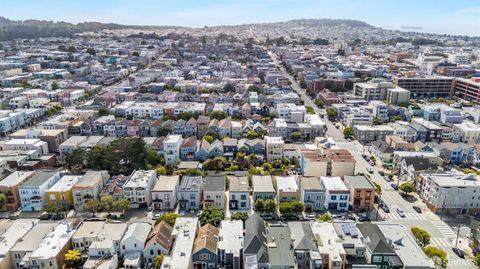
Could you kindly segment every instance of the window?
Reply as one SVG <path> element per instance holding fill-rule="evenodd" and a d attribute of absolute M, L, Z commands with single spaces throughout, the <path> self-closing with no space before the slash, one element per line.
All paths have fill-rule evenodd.
<path fill-rule="evenodd" d="M 337 196 L 335 195 L 331 195 L 331 200 L 336 200 L 337 198 Z"/>
<path fill-rule="evenodd" d="M 382 261 L 382 257 L 380 256 L 373 256 L 373 263 L 381 263 Z"/>
<path fill-rule="evenodd" d="M 388 256 L 384 256 L 383 259 L 384 262 L 388 262 L 389 261 L 389 257 Z"/>
<path fill-rule="evenodd" d="M 200 260 L 209 260 L 210 259 L 210 255 L 208 254 L 201 254 L 200 256 Z"/>

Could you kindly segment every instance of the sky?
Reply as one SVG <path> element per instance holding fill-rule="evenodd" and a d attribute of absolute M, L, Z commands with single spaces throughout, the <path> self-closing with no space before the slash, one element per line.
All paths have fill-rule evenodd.
<path fill-rule="evenodd" d="M 448 34 L 480 36 L 480 0 L 40 0 L 23 0 L 19 1 L 1 0 L 0 15 L 14 20 L 35 19 L 58 21 L 65 21 L 75 23 L 89 21 L 108 22 L 133 25 L 169 25 L 198 27 L 220 25 L 231 25 L 249 23 L 273 22 L 304 18 L 308 19 L 317 18 L 352 19 L 364 21 L 375 26 L 400 30 L 402 26 L 413 26 L 422 27 L 422 32 Z"/>

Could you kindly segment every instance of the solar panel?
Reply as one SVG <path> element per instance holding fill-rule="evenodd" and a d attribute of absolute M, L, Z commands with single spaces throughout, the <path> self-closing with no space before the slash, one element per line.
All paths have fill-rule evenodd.
<path fill-rule="evenodd" d="M 356 236 L 358 236 L 358 232 L 357 228 L 354 223 L 345 223 L 341 225 L 341 227 L 344 233 L 353 237 Z"/>

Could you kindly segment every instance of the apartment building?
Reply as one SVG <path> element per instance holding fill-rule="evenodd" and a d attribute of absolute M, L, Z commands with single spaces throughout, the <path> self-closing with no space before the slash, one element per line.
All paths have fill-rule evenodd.
<path fill-rule="evenodd" d="M 164 141 L 164 156 L 165 162 L 167 165 L 171 165 L 175 164 L 175 162 L 180 160 L 180 148 L 182 144 L 183 140 L 183 139 L 181 135 L 168 135 L 166 139 Z"/>
<path fill-rule="evenodd" d="M 356 161 L 348 150 L 342 149 L 326 149 L 322 150 L 318 149 L 300 149 L 300 165 L 302 176 L 336 176 L 353 175 L 355 170 Z"/>
<path fill-rule="evenodd" d="M 136 222 L 128 224 L 127 230 L 123 236 L 120 245 L 120 254 L 124 259 L 124 268 L 143 268 L 144 263 L 143 252 L 144 246 L 152 229 L 152 225 L 149 223 Z"/>
<path fill-rule="evenodd" d="M 52 187 L 48 188 L 45 192 L 45 198 L 46 204 L 55 204 L 60 205 L 67 209 L 73 208 L 74 203 L 72 191 L 73 186 L 81 179 L 81 176 L 65 175 L 59 179 Z"/>
<path fill-rule="evenodd" d="M 1 235 L 1 239 L 2 244 L 0 246 L 0 268 L 14 268 L 17 264 L 13 265 L 11 257 L 11 250 L 17 242 L 21 242 L 23 237 L 39 222 L 35 218 L 34 220 L 30 219 L 17 219 L 10 225 L 2 231 Z"/>
<path fill-rule="evenodd" d="M 386 135 L 392 135 L 394 132 L 393 128 L 389 126 L 385 125 L 368 126 L 362 125 L 358 125 L 353 128 L 354 130 L 354 136 L 362 143 L 367 143 L 372 142 L 378 140 L 385 140 Z"/>
<path fill-rule="evenodd" d="M 299 201 L 300 201 L 300 189 L 297 180 L 295 176 L 276 176 L 275 178 L 276 182 L 278 203 L 284 202 Z"/>
<path fill-rule="evenodd" d="M 197 232 L 199 228 L 199 223 L 198 218 L 180 217 L 176 219 L 172 235 L 174 239 L 174 244 L 170 253 L 170 255 L 164 257 L 162 265 L 164 268 L 187 269 L 192 268 L 192 253 Z"/>
<path fill-rule="evenodd" d="M 394 105 L 405 104 L 409 103 L 411 94 L 408 90 L 398 87 L 390 89 L 387 90 L 387 96 L 386 101 L 391 104 Z"/>
<path fill-rule="evenodd" d="M 106 242 L 107 244 L 112 243 L 115 253 L 117 253 L 120 251 L 120 243 L 127 229 L 127 223 L 109 223 L 93 221 L 84 221 L 72 237 L 72 247 L 77 250 L 81 251 L 83 253 L 88 252 L 91 245 L 97 242 Z"/>
<path fill-rule="evenodd" d="M 75 149 L 79 148 L 81 144 L 87 141 L 88 137 L 84 136 L 72 136 L 65 141 L 59 145 L 59 149 L 58 149 L 61 158 L 64 158 L 69 155 L 72 154 Z"/>
<path fill-rule="evenodd" d="M 177 201 L 177 193 L 179 189 L 180 178 L 177 174 L 172 176 L 159 176 L 157 181 L 154 186 L 152 190 L 152 202 L 154 210 L 162 211 L 165 210 L 172 210 L 176 207 Z"/>
<path fill-rule="evenodd" d="M 17 139 L 38 139 L 47 143 L 48 145 L 48 150 L 50 153 L 54 153 L 58 152 L 59 147 L 67 138 L 67 133 L 68 135 L 67 129 L 35 129 L 22 129 L 15 132 L 9 135 L 10 138 Z"/>
<path fill-rule="evenodd" d="M 350 198 L 350 192 L 340 177 L 324 177 L 320 177 L 323 190 L 325 188 L 325 198 L 324 207 L 327 209 L 331 209 L 339 211 L 348 211 Z"/>
<path fill-rule="evenodd" d="M 21 200 L 20 196 L 19 187 L 32 177 L 36 172 L 34 171 L 16 171 L 0 181 L 0 192 L 6 195 L 7 200 L 4 206 L 1 210 L 3 211 L 7 211 L 11 212 L 15 211 L 19 208 L 21 204 Z"/>
<path fill-rule="evenodd" d="M 316 175 L 315 177 L 302 177 L 300 181 L 301 201 L 304 204 L 306 212 L 315 211 L 319 211 L 324 210 L 325 191 L 322 187 L 319 179 Z"/>
<path fill-rule="evenodd" d="M 152 201 L 152 191 L 157 179 L 156 170 L 138 170 L 133 172 L 129 179 L 123 187 L 123 195 L 125 199 L 129 200 L 132 208 L 149 207 Z"/>
<path fill-rule="evenodd" d="M 204 181 L 203 189 L 203 205 L 204 209 L 210 207 L 214 207 L 220 209 L 225 209 L 225 201 L 226 181 L 225 176 L 207 176 Z"/>
<path fill-rule="evenodd" d="M 470 121 L 465 121 L 463 122 L 458 124 L 454 124 L 453 127 L 452 142 L 461 142 L 465 143 L 474 144 L 478 143 L 480 140 L 480 126 Z"/>
<path fill-rule="evenodd" d="M 239 220 L 222 220 L 220 223 L 217 249 L 218 247 L 218 261 L 220 266 L 224 266 L 225 268 L 238 269 L 242 269 L 241 265 L 243 253 L 243 222 Z"/>
<path fill-rule="evenodd" d="M 279 160 L 283 159 L 283 153 L 285 144 L 282 138 L 280 137 L 275 137 L 265 136 L 266 152 L 266 160 L 268 161 Z"/>
<path fill-rule="evenodd" d="M 230 210 L 249 210 L 251 206 L 250 197 L 250 191 L 247 177 L 228 176 L 229 185 L 229 189 L 228 193 L 229 197 L 228 199 L 229 205 Z"/>
<path fill-rule="evenodd" d="M 74 184 L 71 190 L 73 195 L 74 201 L 74 209 L 80 211 L 84 211 L 84 207 L 87 202 L 93 199 L 95 200 L 99 199 L 100 192 L 101 192 L 109 178 L 108 171 L 102 170 L 104 171 L 88 171 L 82 176 L 78 182 Z"/>
<path fill-rule="evenodd" d="M 275 199 L 276 193 L 275 189 L 274 189 L 272 181 L 272 177 L 269 175 L 263 176 L 257 175 L 253 175 L 252 177 L 253 191 L 253 200 L 255 201 L 258 199 L 264 199 L 262 200 L 271 199 Z"/>
<path fill-rule="evenodd" d="M 201 200 L 203 184 L 203 180 L 201 176 L 183 176 L 179 186 L 178 193 L 178 197 L 177 195 L 180 210 L 199 210 L 201 205 Z"/>
<path fill-rule="evenodd" d="M 457 78 L 455 81 L 455 95 L 456 95 L 462 98 L 476 102 L 480 102 L 480 79 L 476 78 L 468 79 L 461 78 Z"/>
<path fill-rule="evenodd" d="M 342 241 L 339 237 L 335 230 L 333 223 L 329 222 L 312 222 L 311 225 L 312 232 L 317 241 L 318 250 L 320 254 L 321 259 L 323 268 L 334 269 L 342 269 L 346 268 L 346 252 L 342 244 Z"/>
<path fill-rule="evenodd" d="M 367 177 L 363 176 L 344 176 L 345 184 L 350 191 L 350 203 L 352 206 L 352 210 L 357 213 L 360 212 L 366 212 L 367 214 L 374 209 L 374 199 L 376 191 L 376 187 Z"/>
<path fill-rule="evenodd" d="M 22 207 L 21 211 L 40 211 L 44 209 L 45 203 L 45 191 L 49 188 L 53 186 L 60 178 L 60 174 L 58 171 L 46 170 L 39 170 L 19 187 L 19 193 Z"/>
<path fill-rule="evenodd" d="M 454 78 L 444 77 L 393 77 L 393 83 L 397 86 L 407 90 L 411 92 L 411 97 L 415 99 L 420 98 L 449 97 L 453 96 L 454 92 Z"/>

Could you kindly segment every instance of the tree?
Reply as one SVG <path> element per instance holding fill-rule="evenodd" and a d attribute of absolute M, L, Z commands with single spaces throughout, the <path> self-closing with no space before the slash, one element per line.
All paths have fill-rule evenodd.
<path fill-rule="evenodd" d="M 98 113 L 97 111 L 99 117 L 103 116 L 107 116 L 110 115 L 110 111 L 106 108 L 103 107 L 99 108 Z"/>
<path fill-rule="evenodd" d="M 478 254 L 474 257 L 473 262 L 477 267 L 478 268 L 480 268 L 480 254 Z"/>
<path fill-rule="evenodd" d="M 235 91 L 235 88 L 232 84 L 228 83 L 224 86 L 224 89 L 223 87 L 224 92 L 231 92 Z"/>
<path fill-rule="evenodd" d="M 161 255 L 156 255 L 154 258 L 154 265 L 155 269 L 160 269 L 163 262 L 164 256 L 163 254 L 159 254 Z"/>
<path fill-rule="evenodd" d="M 415 189 L 414 185 L 411 183 L 407 183 L 409 182 L 405 183 L 404 183 L 399 186 L 399 189 L 403 192 L 407 194 L 408 194 L 414 191 Z"/>
<path fill-rule="evenodd" d="M 79 268 L 79 264 L 81 259 L 81 252 L 78 250 L 74 249 L 72 250 L 68 250 L 66 254 L 65 252 L 64 259 L 64 261 L 68 269 L 69 268 Z"/>
<path fill-rule="evenodd" d="M 381 125 L 383 123 L 379 118 L 375 117 L 373 119 L 373 125 Z"/>
<path fill-rule="evenodd" d="M 167 175 L 167 169 L 163 166 L 159 165 L 155 170 L 156 170 L 156 173 L 158 176 L 163 175 Z"/>
<path fill-rule="evenodd" d="M 337 51 L 337 55 L 341 56 L 345 56 L 345 50 L 341 48 L 340 47 Z"/>
<path fill-rule="evenodd" d="M 98 200 L 93 199 L 88 201 L 87 201 L 84 207 L 85 210 L 92 213 L 92 214 L 96 214 L 96 213 L 98 210 L 100 204 L 99 204 Z"/>
<path fill-rule="evenodd" d="M 305 106 L 306 110 L 307 113 L 310 114 L 315 114 L 314 108 L 310 106 Z"/>
<path fill-rule="evenodd" d="M 337 113 L 336 109 L 332 108 L 327 108 L 326 111 L 328 118 L 331 120 L 335 119 L 337 117 Z"/>
<path fill-rule="evenodd" d="M 300 132 L 299 131 L 295 131 L 291 133 L 290 138 L 293 140 L 298 140 L 302 138 L 302 136 Z"/>
<path fill-rule="evenodd" d="M 105 211 L 110 212 L 110 211 L 113 207 L 113 198 L 110 196 L 102 196 L 100 200 L 100 205 L 103 211 Z"/>
<path fill-rule="evenodd" d="M 203 138 L 205 140 L 209 143 L 210 143 L 210 144 L 214 142 L 214 137 L 213 137 L 209 135 L 204 135 Z"/>
<path fill-rule="evenodd" d="M 347 137 L 352 137 L 354 133 L 353 130 L 354 129 L 350 127 L 346 127 L 343 132 L 344 136 Z"/>
<path fill-rule="evenodd" d="M 201 170 L 193 168 L 188 168 L 190 169 L 186 169 L 184 173 L 183 174 L 183 175 L 190 176 L 202 176 L 203 174 Z"/>
<path fill-rule="evenodd" d="M 272 199 L 269 199 L 265 200 L 265 202 L 264 211 L 267 212 L 272 213 L 276 211 L 276 205 L 274 200 Z"/>
<path fill-rule="evenodd" d="M 397 115 L 393 116 L 390 118 L 391 123 L 392 122 L 394 122 L 403 120 L 403 118 L 401 116 Z"/>
<path fill-rule="evenodd" d="M 318 219 L 319 221 L 324 222 L 331 221 L 333 219 L 331 215 L 327 212 L 328 213 L 325 213 L 319 216 Z"/>
<path fill-rule="evenodd" d="M 231 220 L 241 220 L 244 224 L 245 222 L 248 218 L 248 213 L 244 212 L 236 212 L 231 215 Z"/>
<path fill-rule="evenodd" d="M 303 212 L 304 208 L 304 205 L 299 201 L 291 201 L 289 202 L 281 202 L 279 206 L 279 210 L 282 215 L 292 214 L 297 214 Z"/>
<path fill-rule="evenodd" d="M 319 108 L 323 108 L 325 104 L 324 104 L 323 100 L 320 99 L 320 98 L 316 98 L 318 99 L 315 99 L 315 103 Z"/>
<path fill-rule="evenodd" d="M 130 208 L 130 201 L 129 201 L 126 199 L 120 199 L 116 201 L 115 201 L 113 205 L 113 207 L 115 210 L 122 211 L 123 215 L 124 214 L 126 210 Z"/>
<path fill-rule="evenodd" d="M 69 46 L 67 51 L 71 53 L 73 53 L 77 52 L 77 50 L 75 46 Z"/>
<path fill-rule="evenodd" d="M 219 121 L 224 119 L 227 118 L 228 114 L 227 116 L 226 112 L 217 110 L 218 111 L 211 111 L 213 112 L 209 113 L 209 117 L 212 119 L 216 119 L 219 120 Z"/>
<path fill-rule="evenodd" d="M 57 90 L 59 87 L 58 83 L 55 81 L 53 81 L 51 85 L 52 90 Z"/>
<path fill-rule="evenodd" d="M 249 139 L 253 139 L 258 138 L 258 135 L 255 131 L 251 130 L 246 134 L 246 138 Z"/>
<path fill-rule="evenodd" d="M 87 48 L 86 53 L 87 53 L 94 56 L 96 55 L 96 52 L 94 48 Z"/>
<path fill-rule="evenodd" d="M 421 245 L 423 247 L 427 246 L 430 242 L 430 238 L 431 238 L 430 234 L 425 230 L 422 229 L 418 227 L 412 227 L 411 230 L 412 233 L 417 240 Z"/>
<path fill-rule="evenodd" d="M 146 164 L 149 165 L 149 164 L 153 167 L 163 162 L 163 156 L 159 155 L 155 150 L 149 148 L 145 150 L 146 158 Z"/>
<path fill-rule="evenodd" d="M 186 121 L 190 120 L 190 119 L 195 117 L 195 113 L 186 111 L 184 112 L 182 112 L 177 115 L 177 119 L 182 119 Z"/>
<path fill-rule="evenodd" d="M 159 224 L 161 221 L 165 221 L 167 223 L 172 226 L 174 226 L 176 219 L 181 216 L 180 215 L 176 213 L 166 213 L 161 216 L 155 221 L 155 225 Z"/>
<path fill-rule="evenodd" d="M 255 202 L 254 206 L 254 210 L 257 212 L 264 212 L 265 207 L 265 203 L 263 199 L 257 199 Z"/>
<path fill-rule="evenodd" d="M 221 221 L 224 220 L 225 215 L 224 214 L 223 210 L 213 207 L 208 207 L 200 214 L 199 219 L 202 226 L 208 224 L 210 224 L 216 227 L 218 227 L 219 226 Z"/>
<path fill-rule="evenodd" d="M 0 193 L 0 209 L 1 209 L 6 205 L 7 199 L 6 195 L 4 193 Z"/>
<path fill-rule="evenodd" d="M 441 268 L 446 268 L 447 263 L 448 265 L 447 253 L 443 250 L 442 249 L 431 246 L 428 246 L 423 249 L 423 250 L 426 255 L 431 258 L 437 265 L 443 267 Z"/>
<path fill-rule="evenodd" d="M 301 79 L 299 83 L 299 85 L 302 89 L 306 89 L 307 88 L 307 84 L 304 79 Z"/>
<path fill-rule="evenodd" d="M 172 132 L 172 130 L 170 128 L 161 126 L 157 131 L 157 136 L 159 136 L 157 137 L 166 136 Z"/>
<path fill-rule="evenodd" d="M 140 55 L 138 51 L 134 51 L 133 53 L 132 51 L 132 56 L 137 57 L 141 56 Z"/>

